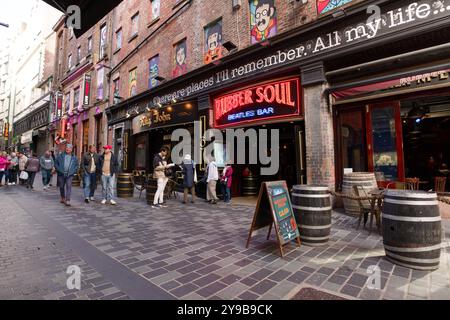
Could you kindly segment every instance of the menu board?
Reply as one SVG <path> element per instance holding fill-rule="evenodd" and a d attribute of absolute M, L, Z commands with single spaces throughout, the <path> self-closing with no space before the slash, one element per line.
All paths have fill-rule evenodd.
<path fill-rule="evenodd" d="M 247 243 L 248 248 L 253 231 L 261 229 L 265 227 L 269 227 L 269 233 L 267 238 L 268 240 L 273 226 L 275 227 L 276 235 L 281 255 L 283 258 L 283 246 L 288 244 L 295 239 L 300 247 L 300 237 L 296 220 L 294 215 L 287 185 L 285 181 L 276 181 L 272 182 L 264 182 L 261 187 L 254 216 Z"/>

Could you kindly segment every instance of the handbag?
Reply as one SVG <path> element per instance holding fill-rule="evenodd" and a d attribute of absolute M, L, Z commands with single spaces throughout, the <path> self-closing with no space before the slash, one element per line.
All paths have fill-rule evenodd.
<path fill-rule="evenodd" d="M 27 180 L 29 176 L 27 172 L 26 171 L 22 171 L 20 174 L 19 178 L 23 180 Z"/>

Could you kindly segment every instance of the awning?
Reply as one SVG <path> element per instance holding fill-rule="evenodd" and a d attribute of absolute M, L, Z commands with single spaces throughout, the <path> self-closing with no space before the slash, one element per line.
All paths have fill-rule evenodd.
<path fill-rule="evenodd" d="M 21 144 L 25 144 L 30 143 L 32 142 L 33 134 L 33 130 L 31 130 L 26 132 L 21 135 Z"/>
<path fill-rule="evenodd" d="M 105 16 L 114 8 L 122 2 L 122 0 L 110 0 L 106 1 L 90 0 L 42 0 L 45 2 L 55 8 L 66 14 L 68 7 L 72 5 L 76 5 L 80 7 L 81 15 L 81 29 L 74 29 L 74 34 L 76 38 L 82 35 L 87 31 Z"/>

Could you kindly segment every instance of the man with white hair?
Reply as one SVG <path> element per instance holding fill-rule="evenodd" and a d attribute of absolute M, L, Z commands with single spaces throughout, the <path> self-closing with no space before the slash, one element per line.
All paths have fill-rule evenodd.
<path fill-rule="evenodd" d="M 208 164 L 207 169 L 207 202 L 211 203 L 212 204 L 217 204 L 217 202 L 218 198 L 216 194 L 216 190 L 217 182 L 219 178 L 218 169 L 215 160 L 211 155 L 207 160 Z"/>

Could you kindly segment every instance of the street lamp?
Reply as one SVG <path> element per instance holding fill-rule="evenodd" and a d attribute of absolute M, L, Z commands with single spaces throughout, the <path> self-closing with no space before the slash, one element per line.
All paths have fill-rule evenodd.
<path fill-rule="evenodd" d="M 2 26 L 8 28 L 9 28 L 9 24 L 4 23 L 0 22 L 0 26 Z"/>

